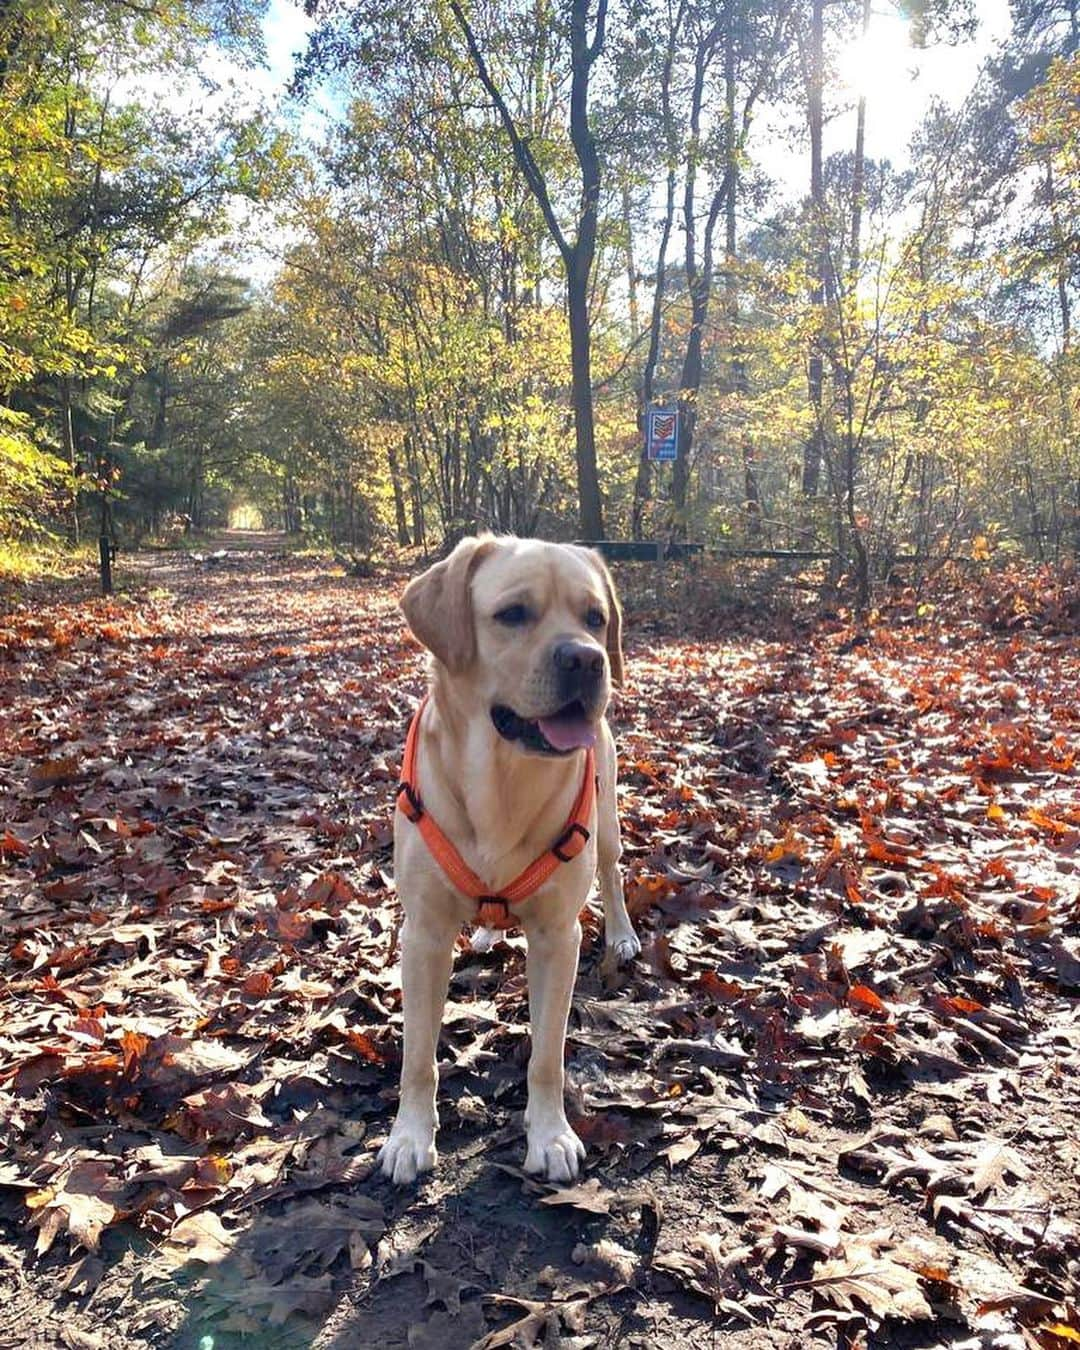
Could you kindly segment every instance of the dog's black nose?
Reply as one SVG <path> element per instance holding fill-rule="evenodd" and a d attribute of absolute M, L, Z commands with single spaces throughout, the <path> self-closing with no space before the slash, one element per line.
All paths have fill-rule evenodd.
<path fill-rule="evenodd" d="M 597 647 L 585 643 L 567 640 L 556 644 L 553 650 L 553 660 L 557 669 L 566 674 L 586 678 L 600 675 L 604 667 L 604 654 Z"/>

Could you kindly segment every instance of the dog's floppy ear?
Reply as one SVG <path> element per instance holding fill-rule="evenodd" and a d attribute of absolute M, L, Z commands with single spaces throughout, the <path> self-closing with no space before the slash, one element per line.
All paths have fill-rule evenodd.
<path fill-rule="evenodd" d="M 606 592 L 608 609 L 608 621 L 606 639 L 606 646 L 613 684 L 618 687 L 622 687 L 624 680 L 624 672 L 622 648 L 622 620 L 621 609 L 609 570 L 601 554 L 593 549 L 592 554 L 594 563 L 601 575 Z"/>
<path fill-rule="evenodd" d="M 412 633 L 452 673 L 459 673 L 470 667 L 476 657 L 476 639 L 470 587 L 473 573 L 478 563 L 494 549 L 496 540 L 489 535 L 463 539 L 445 560 L 434 565 L 409 583 L 402 597 L 401 606 Z"/>

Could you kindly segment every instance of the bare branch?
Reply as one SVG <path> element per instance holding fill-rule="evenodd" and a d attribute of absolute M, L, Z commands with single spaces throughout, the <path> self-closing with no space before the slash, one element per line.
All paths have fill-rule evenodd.
<path fill-rule="evenodd" d="M 476 73 L 490 96 L 510 141 L 515 159 L 539 206 L 552 237 L 565 261 L 570 262 L 573 252 L 556 217 L 544 174 L 537 163 L 526 138 L 521 135 L 507 104 L 493 78 L 481 50 L 475 33 L 458 0 L 450 0 L 450 7 L 463 33 Z"/>

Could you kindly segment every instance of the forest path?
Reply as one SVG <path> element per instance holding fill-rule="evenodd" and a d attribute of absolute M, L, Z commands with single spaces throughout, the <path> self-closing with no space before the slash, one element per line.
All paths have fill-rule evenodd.
<path fill-rule="evenodd" d="M 397 1192 L 373 1173 L 373 1155 L 391 1120 L 401 1047 L 389 814 L 404 730 L 424 682 L 424 658 L 403 630 L 395 582 L 355 581 L 315 560 L 262 548 L 234 550 L 215 565 L 185 559 L 136 595 L 53 605 L 0 620 L 0 1159 L 0 1345 L 164 1347 L 494 1347 L 510 1322 L 520 1343 L 767 1350 L 806 1345 L 816 1325 L 867 1330 L 866 1346 L 1019 1345 L 1021 1318 L 1044 1347 L 1080 1269 L 1075 1111 L 1080 1053 L 1080 814 L 1077 810 L 1080 656 L 1066 633 L 992 631 L 976 621 L 876 628 L 853 654 L 839 624 L 794 645 L 761 640 L 637 642 L 630 617 L 629 686 L 615 705 L 628 902 L 645 943 L 641 961 L 622 973 L 605 968 L 596 912 L 587 913 L 567 1058 L 569 1112 L 590 1151 L 584 1184 L 557 1190 L 520 1173 L 528 1027 L 521 937 L 480 956 L 459 949 L 440 1056 L 441 1170 L 418 1188 Z"/>
<path fill-rule="evenodd" d="M 269 553 L 286 551 L 293 542 L 293 537 L 282 531 L 228 528 L 213 531 L 207 537 L 203 551 L 210 553 L 221 550 L 240 553 Z"/>

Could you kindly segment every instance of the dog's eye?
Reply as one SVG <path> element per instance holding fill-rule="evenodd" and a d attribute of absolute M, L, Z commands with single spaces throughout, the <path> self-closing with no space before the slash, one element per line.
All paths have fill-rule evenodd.
<path fill-rule="evenodd" d="M 531 618 L 530 613 L 525 605 L 518 603 L 507 606 L 495 613 L 494 617 L 497 622 L 509 627 L 524 625 Z"/>
<path fill-rule="evenodd" d="M 590 629 L 598 630 L 604 627 L 607 621 L 605 614 L 599 608 L 593 607 L 587 613 L 585 619 L 586 624 Z"/>

